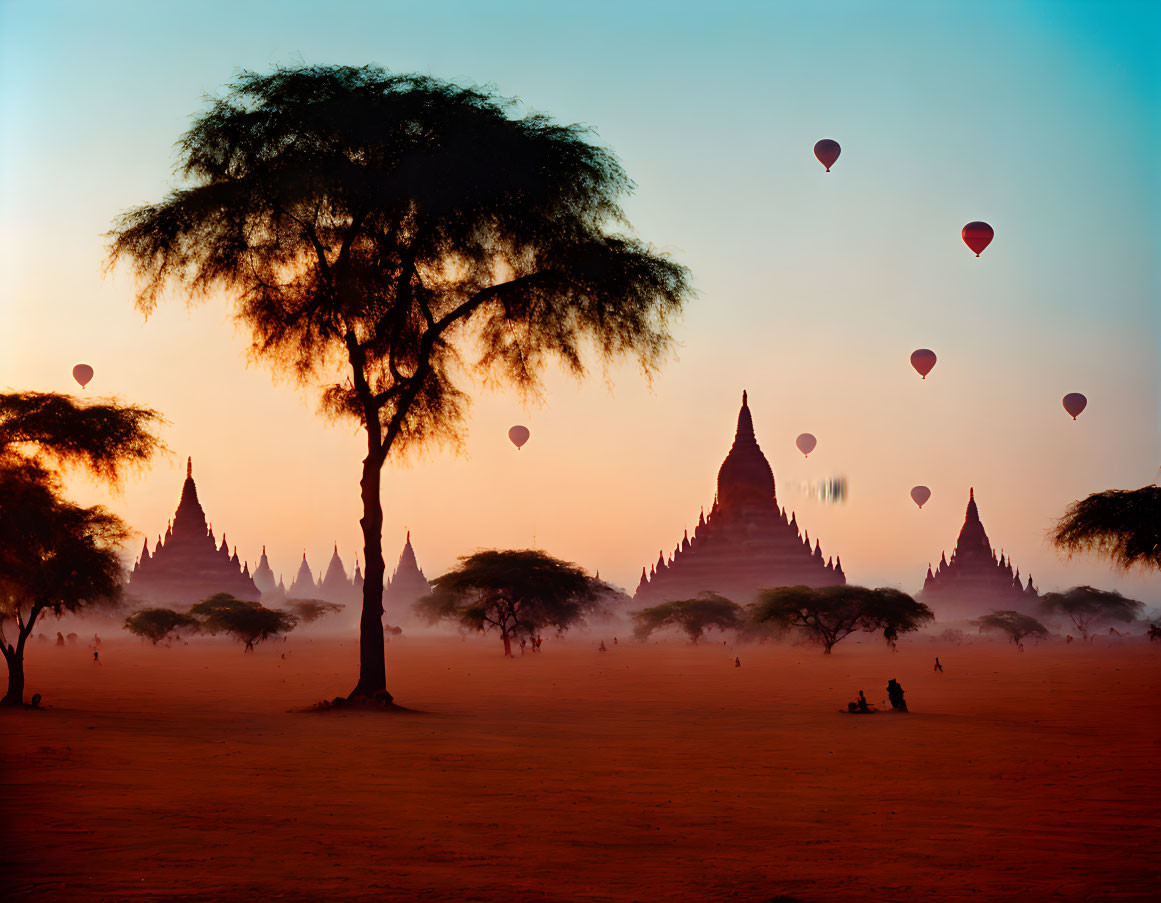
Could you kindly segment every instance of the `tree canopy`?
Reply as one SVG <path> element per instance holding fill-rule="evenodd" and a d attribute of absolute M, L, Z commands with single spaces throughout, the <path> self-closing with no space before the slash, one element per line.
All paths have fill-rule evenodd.
<path fill-rule="evenodd" d="M 2 702 L 6 705 L 23 705 L 25 646 L 35 623 L 45 611 L 58 615 L 90 606 L 115 603 L 120 595 L 122 570 L 118 551 L 130 532 L 122 521 L 102 506 L 81 507 L 65 499 L 58 468 L 77 466 L 110 483 L 116 483 L 126 466 L 141 465 L 164 445 L 150 430 L 162 421 L 156 411 L 105 401 L 81 402 L 66 395 L 27 393 L 0 393 L 0 647 L 8 668 L 8 688 Z M 3 629 L 9 621 L 15 625 L 15 639 L 9 639 Z"/>
<path fill-rule="evenodd" d="M 990 613 L 978 619 L 976 623 L 984 630 L 995 631 L 1006 633 L 1012 642 L 1019 644 L 1026 636 L 1045 637 L 1048 633 L 1047 629 L 1040 621 L 1033 617 L 1013 610 L 1004 610 Z"/>
<path fill-rule="evenodd" d="M 459 567 L 432 580 L 433 593 L 416 604 L 417 611 L 433 623 L 440 620 L 454 621 L 472 630 L 500 633 L 506 656 L 512 656 L 511 641 L 522 636 L 533 639 L 541 630 L 550 628 L 561 632 L 584 621 L 586 616 L 597 611 L 603 599 L 616 593 L 611 586 L 587 574 L 580 567 L 537 550 L 486 550 L 459 558 Z"/>
<path fill-rule="evenodd" d="M 193 605 L 189 613 L 197 619 L 204 629 L 213 634 L 221 632 L 229 633 L 244 642 L 244 651 L 252 651 L 256 643 L 263 639 L 288 633 L 294 628 L 299 618 L 288 612 L 265 608 L 260 603 L 240 600 L 227 593 L 218 593 Z"/>
<path fill-rule="evenodd" d="M 1085 585 L 1073 587 L 1063 593 L 1046 593 L 1041 598 L 1041 606 L 1045 612 L 1067 615 L 1086 640 L 1090 637 L 1093 627 L 1099 623 L 1111 621 L 1130 623 L 1142 615 L 1145 607 L 1142 602 L 1130 599 L 1114 591 L 1106 591 Z"/>
<path fill-rule="evenodd" d="M 301 623 L 312 623 L 326 615 L 336 613 L 343 610 L 344 606 L 340 604 L 317 599 L 307 599 L 291 598 L 284 603 L 286 609 L 291 612 Z"/>
<path fill-rule="evenodd" d="M 1161 569 L 1161 486 L 1150 485 L 1136 490 L 1109 490 L 1094 494 L 1072 503 L 1050 533 L 1049 538 L 1060 549 L 1070 555 L 1077 553 L 1092 553 L 1108 559 L 1116 566 L 1124 570 L 1139 566 L 1150 569 Z"/>
<path fill-rule="evenodd" d="M 854 632 L 882 630 L 889 644 L 893 644 L 902 633 L 913 631 L 934 617 L 930 609 L 901 591 L 890 588 L 871 589 L 852 585 L 827 586 L 815 588 L 800 585 L 763 590 L 750 611 L 754 622 L 771 624 L 781 629 L 800 629 L 823 644 L 824 654 L 830 654 L 834 645 Z"/>
<path fill-rule="evenodd" d="M 163 641 L 178 637 L 183 631 L 195 632 L 201 629 L 201 623 L 190 614 L 164 608 L 150 608 L 135 612 L 127 618 L 123 628 L 133 634 L 149 640 L 155 645 Z"/>
<path fill-rule="evenodd" d="M 654 631 L 670 626 L 678 628 L 688 635 L 692 643 L 696 644 L 707 629 L 715 627 L 723 631 L 741 629 L 745 622 L 743 609 L 731 600 L 717 593 L 706 592 L 692 599 L 670 601 L 635 612 L 632 616 L 635 622 L 634 633 L 639 640 L 647 639 Z"/>
<path fill-rule="evenodd" d="M 386 691 L 381 617 L 383 583 L 381 469 L 387 457 L 434 443 L 461 441 L 468 397 L 456 379 L 467 371 L 535 395 L 546 362 L 556 360 L 578 377 L 586 373 L 586 348 L 604 363 L 631 354 L 651 373 L 670 348 L 669 323 L 692 293 L 688 271 L 629 233 L 620 203 L 633 185 L 613 153 L 593 143 L 590 129 L 560 124 L 489 92 L 420 75 L 393 74 L 375 66 L 302 66 L 261 74 L 243 71 L 179 141 L 181 185 L 161 201 L 123 213 L 111 235 L 110 260 L 129 260 L 142 282 L 136 304 L 147 314 L 169 285 L 182 285 L 193 299 L 222 288 L 234 301 L 238 321 L 252 332 L 254 355 L 321 388 L 322 409 L 331 416 L 352 418 L 366 430 L 367 449 L 361 481 L 365 567 L 359 681 L 351 695 L 370 697 Z"/>

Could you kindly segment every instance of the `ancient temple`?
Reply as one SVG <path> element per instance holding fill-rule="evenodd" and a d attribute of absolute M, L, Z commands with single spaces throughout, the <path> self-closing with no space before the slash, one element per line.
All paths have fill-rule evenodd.
<path fill-rule="evenodd" d="M 954 620 L 975 618 L 994 610 L 1028 610 L 1035 607 L 1038 597 L 1030 574 L 1023 584 L 1018 569 L 1013 571 L 1011 560 L 1001 551 L 998 557 L 989 540 L 981 520 L 971 487 L 964 522 L 950 560 L 942 553 L 940 563 L 933 573 L 930 566 L 919 598 L 931 607 L 939 620 Z"/>
<path fill-rule="evenodd" d="M 159 606 L 188 606 L 218 592 L 225 592 L 246 601 L 258 601 L 260 592 L 246 567 L 240 563 L 236 550 L 231 555 L 224 534 L 220 546 L 216 546 L 214 537 L 199 501 L 192 473 L 192 460 L 187 460 L 187 473 L 178 507 L 172 523 L 151 554 L 146 541 L 140 558 L 134 566 L 126 591 L 133 600 Z"/>
<path fill-rule="evenodd" d="M 421 598 L 431 593 L 431 587 L 418 564 L 408 531 L 398 563 L 391 577 L 386 583 L 383 596 L 384 618 L 385 623 L 397 625 L 414 621 L 413 604 Z"/>
<path fill-rule="evenodd" d="M 803 535 L 793 513 L 788 520 L 785 509 L 778 506 L 772 469 L 757 443 L 746 393 L 743 393 L 734 442 L 719 471 L 716 496 L 708 517 L 702 512 L 692 538 L 687 533 L 667 560 L 663 552 L 647 574 L 645 568 L 633 599 L 638 603 L 651 604 L 694 597 L 704 591 L 715 591 L 741 604 L 752 601 L 758 589 L 790 585 L 822 586 L 846 583 L 840 560 L 825 559 L 817 538 L 812 549 L 809 535 Z"/>
<path fill-rule="evenodd" d="M 290 597 L 303 599 L 318 598 L 318 587 L 314 579 L 304 551 L 298 571 L 288 591 Z"/>

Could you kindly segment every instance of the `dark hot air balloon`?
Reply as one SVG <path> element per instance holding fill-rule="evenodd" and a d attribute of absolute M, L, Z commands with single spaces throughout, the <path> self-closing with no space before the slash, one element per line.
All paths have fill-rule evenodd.
<path fill-rule="evenodd" d="M 928 487 L 921 485 L 917 485 L 912 488 L 910 492 L 910 496 L 920 509 L 931 498 L 931 491 Z"/>
<path fill-rule="evenodd" d="M 803 433 L 798 436 L 796 440 L 796 446 L 806 457 L 816 447 L 817 443 L 816 437 L 808 433 Z"/>
<path fill-rule="evenodd" d="M 1070 393 L 1065 395 L 1062 401 L 1065 410 L 1076 420 L 1077 416 L 1087 407 L 1087 399 L 1082 393 Z"/>
<path fill-rule="evenodd" d="M 508 436 L 511 442 L 516 446 L 518 450 L 527 442 L 530 436 L 530 431 L 525 426 L 519 425 L 514 425 L 508 432 Z"/>
<path fill-rule="evenodd" d="M 994 231 L 990 225 L 981 221 L 975 221 L 964 226 L 961 235 L 966 245 L 979 257 L 982 252 L 991 242 L 994 236 Z"/>
<path fill-rule="evenodd" d="M 81 363 L 73 367 L 72 374 L 75 380 L 84 388 L 94 375 L 94 370 L 90 365 Z"/>
<path fill-rule="evenodd" d="M 815 144 L 814 149 L 815 157 L 826 167 L 826 171 L 829 172 L 831 167 L 837 160 L 841 152 L 841 148 L 837 141 L 830 139 L 822 139 Z"/>
<path fill-rule="evenodd" d="M 928 349 L 918 349 L 911 354 L 910 361 L 914 369 L 925 379 L 927 374 L 932 370 L 936 363 L 937 357 L 934 352 Z"/>

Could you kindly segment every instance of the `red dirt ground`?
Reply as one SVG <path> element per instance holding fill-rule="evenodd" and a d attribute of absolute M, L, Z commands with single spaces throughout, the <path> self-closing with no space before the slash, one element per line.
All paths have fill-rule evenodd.
<path fill-rule="evenodd" d="M 600 655 L 592 637 L 545 641 L 544 652 L 505 662 L 498 642 L 411 639 L 389 644 L 389 686 L 399 702 L 427 714 L 287 711 L 353 686 L 354 643 L 299 637 L 243 655 L 239 646 L 203 640 L 166 650 L 123 640 L 103 644 L 99 667 L 84 647 L 31 647 L 28 690 L 44 693 L 47 711 L 2 712 L 5 845 L 0 855 L 10 899 L 88 901 L 348 900 L 484 901 L 769 901 L 781 895 L 803 901 L 1154 900 L 1161 871 L 1161 651 L 1139 640 L 1116 647 L 1040 645 L 1019 656 L 1010 645 L 927 646 L 915 640 L 893 655 L 874 641 L 845 640 L 829 658 L 810 648 L 739 646 L 743 668 L 733 667 L 733 647 L 621 644 Z M 862 688 L 878 704 L 890 676 L 903 684 L 913 713 L 853 717 L 837 711 Z M 932 674 L 935 653 L 947 671 Z"/>

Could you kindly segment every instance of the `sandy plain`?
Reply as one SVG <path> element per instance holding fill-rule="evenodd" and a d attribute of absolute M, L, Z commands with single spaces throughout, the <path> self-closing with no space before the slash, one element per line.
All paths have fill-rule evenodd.
<path fill-rule="evenodd" d="M 894 655 L 880 641 L 847 639 L 828 657 L 809 647 L 621 643 L 597 653 L 598 635 L 546 640 L 543 653 L 503 660 L 498 642 L 434 638 L 395 639 L 388 646 L 389 685 L 397 700 L 422 714 L 290 711 L 353 686 L 355 646 L 351 639 L 293 637 L 244 655 L 238 645 L 206 639 L 166 649 L 124 638 L 104 641 L 98 666 L 85 646 L 34 645 L 29 651 L 29 690 L 45 694 L 44 711 L 2 712 L 3 867 L 10 899 L 88 901 L 338 900 L 343 901 L 981 901 L 1155 900 L 1161 866 L 1161 649 L 1142 640 L 1086 647 L 1047 642 L 1018 655 L 1011 645 L 903 643 Z M 861 688 L 878 704 L 891 676 L 906 688 L 910 715 L 848 716 L 838 709 Z M 936 653 L 947 670 L 932 673 Z"/>

